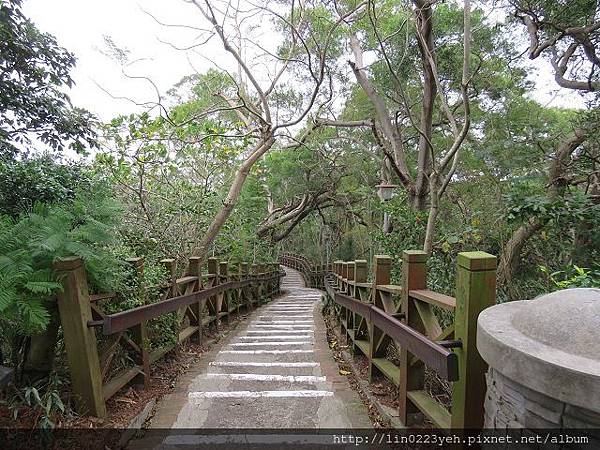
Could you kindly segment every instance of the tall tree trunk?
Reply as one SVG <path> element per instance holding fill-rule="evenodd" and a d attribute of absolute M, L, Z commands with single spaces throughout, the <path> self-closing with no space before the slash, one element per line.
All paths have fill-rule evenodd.
<path fill-rule="evenodd" d="M 528 240 L 536 233 L 543 228 L 544 223 L 537 218 L 533 218 L 518 227 L 503 248 L 501 254 L 498 269 L 498 279 L 500 284 L 510 285 L 516 272 L 519 267 L 519 261 L 522 249 Z"/>
<path fill-rule="evenodd" d="M 419 127 L 420 131 L 418 146 L 418 171 L 412 195 L 412 205 L 415 210 L 424 211 L 426 207 L 427 193 L 427 177 L 431 171 L 431 163 L 430 159 L 434 102 L 437 94 L 436 84 L 432 68 L 428 58 L 428 54 L 435 58 L 435 53 L 433 29 L 433 15 L 431 1 L 415 0 L 415 13 L 418 30 L 417 32 L 422 36 L 422 40 L 418 39 L 423 69 L 423 89 L 422 104 Z"/>
<path fill-rule="evenodd" d="M 545 226 L 547 222 L 537 218 L 531 218 L 514 231 L 511 237 L 502 249 L 498 270 L 498 281 L 500 285 L 510 285 L 519 266 L 519 258 L 522 250 L 528 240 Z M 564 140 L 557 147 L 548 170 L 548 196 L 552 198 L 564 195 L 565 189 L 567 185 L 566 175 L 566 171 L 568 167 L 568 160 L 573 152 L 584 142 L 588 134 L 583 129 L 576 129 Z"/>
<path fill-rule="evenodd" d="M 247 177 L 254 163 L 261 157 L 271 148 L 275 141 L 273 134 L 270 132 L 255 147 L 248 158 L 240 165 L 231 184 L 227 195 L 223 202 L 223 206 L 215 216 L 206 232 L 196 248 L 195 255 L 204 260 L 207 255 L 210 248 L 222 227 L 231 214 L 238 200 Z"/>
<path fill-rule="evenodd" d="M 433 248 L 433 244 L 437 219 L 439 212 L 439 206 L 440 196 L 438 192 L 438 186 L 437 177 L 435 174 L 431 174 L 430 179 L 430 184 L 429 188 L 430 194 L 430 206 L 426 229 L 423 250 L 429 255 L 431 255 Z"/>

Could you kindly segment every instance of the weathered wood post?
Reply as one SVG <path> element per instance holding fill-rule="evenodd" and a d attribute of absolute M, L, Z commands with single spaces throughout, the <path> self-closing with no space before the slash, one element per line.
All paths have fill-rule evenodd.
<path fill-rule="evenodd" d="M 368 274 L 368 270 L 367 261 L 365 260 L 355 260 L 354 264 L 355 268 L 355 281 L 361 283 L 365 283 L 367 282 Z"/>
<path fill-rule="evenodd" d="M 347 337 L 347 342 L 351 344 L 349 347 L 353 355 L 356 351 L 357 347 L 355 343 L 356 334 L 357 330 L 357 316 L 351 309 L 346 309 Z M 345 262 L 345 268 L 346 290 L 347 295 L 352 296 L 354 291 L 354 287 L 352 283 L 354 280 L 354 261 Z M 348 338 L 352 338 L 349 341 Z"/>
<path fill-rule="evenodd" d="M 142 374 L 144 386 L 148 388 L 150 384 L 150 374 L 149 345 L 147 327 L 147 322 L 144 321 L 132 328 L 133 338 L 140 349 L 139 364 L 141 365 L 143 372 Z M 138 286 L 138 288 L 143 304 L 147 304 L 147 295 L 144 280 L 144 262 L 143 258 L 136 257 L 138 258 L 130 258 L 125 261 L 133 267 L 135 272 L 135 276 Z"/>
<path fill-rule="evenodd" d="M 166 258 L 159 261 L 165 268 L 167 272 L 169 278 L 170 288 L 170 296 L 175 298 L 178 294 L 178 288 L 176 282 L 176 277 L 177 263 L 175 259 L 170 258 Z"/>
<path fill-rule="evenodd" d="M 251 289 L 248 287 L 243 287 L 241 291 L 241 295 L 244 303 L 246 307 L 246 311 L 249 311 L 251 307 Z M 249 264 L 246 262 L 242 262 L 240 266 L 241 275 L 242 273 L 241 279 L 244 280 L 248 279 L 249 275 Z"/>
<path fill-rule="evenodd" d="M 169 290 L 169 298 L 177 297 L 179 290 L 176 281 L 177 261 L 172 258 L 165 258 L 160 261 L 164 268 L 166 269 L 170 287 Z M 184 318 L 185 312 L 185 308 L 180 308 L 177 313 L 180 320 Z M 181 328 L 181 324 L 178 324 L 178 329 L 174 331 L 179 334 Z"/>
<path fill-rule="evenodd" d="M 252 286 L 253 298 L 253 303 L 256 302 L 258 306 L 262 301 L 260 285 L 256 283 L 255 282 Z M 251 265 L 251 270 L 252 278 L 255 279 L 258 277 L 259 270 L 260 272 L 259 266 L 256 262 Z"/>
<path fill-rule="evenodd" d="M 209 278 L 209 282 L 211 287 L 217 286 L 219 283 L 219 278 L 218 261 L 216 257 L 210 257 L 207 259 L 207 263 Z M 209 311 L 213 313 L 215 318 L 214 320 L 215 328 L 219 327 L 218 326 L 219 320 L 220 304 L 218 296 L 213 296 L 208 299 Z"/>
<path fill-rule="evenodd" d="M 487 365 L 480 355 L 476 347 L 477 319 L 481 311 L 496 303 L 496 257 L 484 252 L 463 252 L 458 254 L 457 263 L 455 329 L 455 339 L 462 340 L 462 347 L 454 350 L 458 356 L 459 380 L 453 384 L 451 428 L 467 428 L 478 429 L 483 427 L 484 407 L 486 388 L 485 374 L 487 370 Z"/>
<path fill-rule="evenodd" d="M 227 291 L 220 294 L 222 301 L 222 306 L 226 323 L 229 324 L 230 320 L 229 316 L 232 311 L 230 307 L 230 293 L 231 292 Z M 229 266 L 227 261 L 221 261 L 219 264 L 219 283 L 222 284 L 229 282 Z"/>
<path fill-rule="evenodd" d="M 409 294 L 410 290 L 426 289 L 426 271 L 427 253 L 419 250 L 409 250 L 403 252 L 402 260 L 402 273 L 403 273 L 401 310 L 404 315 L 404 322 L 416 331 L 426 334 L 421 321 L 419 319 L 419 314 L 414 303 L 411 299 Z M 400 352 L 399 417 L 404 425 L 410 425 L 411 417 L 419 413 L 419 409 L 407 398 L 407 392 L 415 390 L 422 390 L 424 386 L 424 365 L 420 360 L 416 360 L 413 355 L 403 347 Z"/>
<path fill-rule="evenodd" d="M 199 344 L 202 340 L 202 334 L 204 307 L 205 301 L 202 300 L 189 306 L 194 318 L 190 317 L 193 325 L 198 327 L 197 336 L 197 341 Z M 202 291 L 203 287 L 203 284 L 201 268 L 201 257 L 190 257 L 187 271 L 187 275 L 197 277 L 198 279 L 195 286 L 194 292 Z"/>
<path fill-rule="evenodd" d="M 363 296 L 364 287 L 360 286 L 361 283 L 365 283 L 367 279 L 367 260 L 355 260 L 349 264 L 349 271 L 353 284 L 351 292 L 352 292 L 352 297 L 359 301 L 363 301 L 364 295 Z M 359 338 L 359 334 L 361 340 L 364 340 L 362 336 L 366 333 L 367 346 L 359 347 L 366 357 L 369 362 L 370 360 L 369 354 L 370 338 L 370 323 L 367 317 L 361 317 L 355 314 L 354 317 L 355 340 Z"/>
<path fill-rule="evenodd" d="M 58 305 L 71 377 L 71 381 L 76 398 L 77 410 L 82 414 L 89 414 L 99 417 L 106 417 L 106 411 L 96 338 L 94 329 L 88 326 L 88 322 L 92 320 L 92 315 L 85 268 L 81 259 L 77 257 L 70 257 L 55 261 L 53 266 L 62 282 L 63 290 L 57 294 Z"/>
<path fill-rule="evenodd" d="M 355 281 L 354 275 L 355 277 L 355 262 L 350 260 L 347 264 L 347 278 L 349 282 L 348 285 L 348 291 L 349 295 L 354 297 L 355 287 L 351 282 Z"/>
<path fill-rule="evenodd" d="M 340 274 L 341 262 L 340 260 L 336 260 L 334 263 L 334 267 L 333 271 L 336 276 L 334 279 L 334 286 L 332 286 L 336 289 L 339 289 L 340 285 L 340 282 L 338 277 Z"/>
<path fill-rule="evenodd" d="M 389 285 L 391 281 L 391 257 L 384 255 L 374 255 L 373 260 L 373 275 L 371 291 L 371 303 L 384 310 L 388 311 L 384 304 L 385 300 L 382 295 L 377 289 L 380 285 Z M 377 328 L 370 323 L 370 344 L 369 367 L 369 380 L 372 381 L 375 375 L 381 375 L 381 371 L 377 367 L 373 365 L 373 358 L 386 358 L 387 347 L 391 341 Z"/>

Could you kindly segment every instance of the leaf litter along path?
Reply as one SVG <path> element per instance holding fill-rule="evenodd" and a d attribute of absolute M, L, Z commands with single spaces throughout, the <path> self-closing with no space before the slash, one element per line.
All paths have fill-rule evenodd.
<path fill-rule="evenodd" d="M 261 429 L 328 429 L 373 428 L 368 413 L 357 393 L 350 386 L 347 378 L 339 373 L 339 368 L 329 349 L 326 326 L 321 314 L 321 291 L 314 289 L 306 288 L 300 273 L 285 267 L 286 274 L 281 283 L 285 294 L 256 310 L 226 338 L 185 375 L 180 378 L 174 391 L 163 398 L 157 405 L 154 415 L 147 425 L 150 430 L 143 438 L 131 441 L 128 448 L 192 448 L 207 442 L 195 439 L 192 430 L 219 429 L 229 430 L 242 428 Z M 170 429 L 167 433 L 153 431 L 159 430 Z"/>

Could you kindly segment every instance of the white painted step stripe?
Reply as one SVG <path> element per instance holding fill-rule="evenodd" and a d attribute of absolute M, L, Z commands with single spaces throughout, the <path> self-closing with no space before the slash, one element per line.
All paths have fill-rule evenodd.
<path fill-rule="evenodd" d="M 314 304 L 274 304 L 270 306 L 273 308 L 314 308 Z"/>
<path fill-rule="evenodd" d="M 209 363 L 210 366 L 227 367 L 280 367 L 287 368 L 310 367 L 318 367 L 321 365 L 317 362 L 249 362 L 227 361 L 213 361 Z"/>
<path fill-rule="evenodd" d="M 302 353 L 314 353 L 314 350 L 300 350 L 290 349 L 288 350 L 222 350 L 218 353 L 239 354 L 281 354 Z"/>
<path fill-rule="evenodd" d="M 255 320 L 254 323 L 265 324 L 263 323 L 284 324 L 311 324 L 314 322 L 311 320 Z"/>
<path fill-rule="evenodd" d="M 297 324 L 299 325 L 289 324 L 285 325 L 281 324 L 265 325 L 267 324 L 251 324 L 252 327 L 259 328 L 268 328 L 283 329 L 303 331 L 314 331 L 314 329 L 307 324 Z"/>
<path fill-rule="evenodd" d="M 286 375 L 264 374 L 243 374 L 211 373 L 206 373 L 207 378 L 221 378 L 239 381 L 273 381 L 296 382 L 314 383 L 327 381 L 325 376 L 304 376 Z"/>
<path fill-rule="evenodd" d="M 277 315 L 259 316 L 259 319 L 272 318 L 287 318 L 285 317 L 292 318 L 312 318 L 315 316 L 309 315 L 302 315 L 284 314 Z"/>
<path fill-rule="evenodd" d="M 312 305 L 305 306 L 291 305 L 288 306 L 284 305 L 273 305 L 269 307 L 264 309 L 266 311 L 283 310 L 288 311 L 294 311 L 298 310 L 305 311 L 309 311 L 316 308 Z"/>
<path fill-rule="evenodd" d="M 288 342 L 284 342 L 266 341 L 268 342 L 264 342 L 254 343 L 256 342 L 249 343 L 251 342 L 235 343 L 230 344 L 228 345 L 236 347 L 249 346 L 263 346 L 267 345 L 280 346 L 288 346 L 307 345 L 311 345 L 314 343 L 311 341 L 306 341 Z"/>
<path fill-rule="evenodd" d="M 290 313 L 309 313 L 314 309 L 312 308 L 300 309 L 298 308 L 290 309 L 274 308 L 271 308 L 263 310 L 266 312 Z"/>
<path fill-rule="evenodd" d="M 298 306 L 308 306 L 306 307 L 315 306 L 313 305 L 319 302 L 313 301 L 302 301 L 298 300 L 300 301 L 294 301 L 286 302 L 280 301 L 282 302 L 276 302 L 269 304 L 272 306 L 287 306 L 291 307 Z"/>
<path fill-rule="evenodd" d="M 265 339 L 281 340 L 298 339 L 310 339 L 312 335 L 307 334 L 291 336 L 287 335 L 274 335 L 270 335 L 260 336 L 239 336 L 239 339 L 245 340 L 254 339 L 260 340 Z"/>
<path fill-rule="evenodd" d="M 311 307 L 304 308 L 296 307 L 285 308 L 283 307 L 270 307 L 272 308 L 267 308 L 263 311 L 278 312 L 310 312 L 315 308 Z"/>
<path fill-rule="evenodd" d="M 247 330 L 246 333 L 249 334 L 274 334 L 281 333 L 287 335 L 303 334 L 308 332 L 310 331 L 294 330 Z"/>
<path fill-rule="evenodd" d="M 270 398 L 301 397 L 307 398 L 314 397 L 329 397 L 334 395 L 333 391 L 311 390 L 299 390 L 297 391 L 235 391 L 223 392 L 219 391 L 213 392 L 190 392 L 188 395 L 189 400 L 207 398 L 251 398 L 272 397 Z"/>

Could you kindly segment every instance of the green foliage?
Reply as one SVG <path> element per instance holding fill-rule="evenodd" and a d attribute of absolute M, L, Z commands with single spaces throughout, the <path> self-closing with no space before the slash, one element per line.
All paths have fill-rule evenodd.
<path fill-rule="evenodd" d="M 12 411 L 14 421 L 18 418 L 22 407 L 29 407 L 32 413 L 36 415 L 34 427 L 44 430 L 49 430 L 55 428 L 57 419 L 71 414 L 71 410 L 61 400 L 63 381 L 57 374 L 53 373 L 48 379 L 41 380 L 31 386 L 15 387 L 12 391 L 8 403 L 9 407 Z"/>
<path fill-rule="evenodd" d="M 71 106 L 68 95 L 64 91 L 64 87 L 71 87 L 73 83 L 70 73 L 75 64 L 74 56 L 58 44 L 52 35 L 39 31 L 31 21 L 24 16 L 21 10 L 21 0 L 11 0 L 0 2 L 0 157 L 4 159 L 17 153 L 17 146 L 29 145 L 32 134 L 55 150 L 62 150 L 69 142 L 69 147 L 79 152 L 83 152 L 87 146 L 96 146 L 95 135 L 92 129 L 93 117 L 89 112 Z"/>
<path fill-rule="evenodd" d="M 73 199 L 77 190 L 91 187 L 91 181 L 82 164 L 72 163 L 58 163 L 49 153 L 40 156 L 18 160 L 0 161 L 0 214 L 17 218 L 21 213 L 31 211 L 35 202 L 48 204 L 65 202 Z"/>
<path fill-rule="evenodd" d="M 574 264 L 570 264 L 563 270 L 557 271 L 550 273 L 548 267 L 544 266 L 540 266 L 539 268 L 542 273 L 547 276 L 550 290 L 557 290 L 571 288 L 596 288 L 600 287 L 600 266 L 596 265 L 595 269 L 590 269 L 579 267 Z"/>
<path fill-rule="evenodd" d="M 113 228 L 119 212 L 114 202 L 105 197 L 105 192 L 97 192 L 76 196 L 72 203 L 54 205 L 36 204 L 32 212 L 15 219 L 4 217 L 0 221 L 0 321 L 16 329 L 19 334 L 39 333 L 48 325 L 49 317 L 44 302 L 57 293 L 61 286 L 52 270 L 52 262 L 57 258 L 74 255 L 79 256 L 85 261 L 92 289 L 109 289 L 120 276 L 119 263 L 107 249 L 115 238 Z"/>
<path fill-rule="evenodd" d="M 520 184 L 515 186 L 515 190 L 509 191 L 506 195 L 507 210 L 506 215 L 508 221 L 523 221 L 533 217 L 543 221 L 547 221 L 552 224 L 563 225 L 578 223 L 588 220 L 594 220 L 600 211 L 600 205 L 596 205 L 591 197 L 585 193 L 579 190 L 575 190 L 568 195 L 554 198 L 549 197 L 543 194 L 531 193 L 532 189 L 526 184 Z"/>

